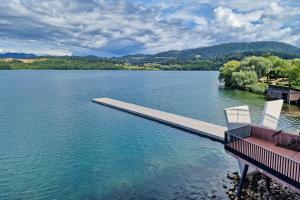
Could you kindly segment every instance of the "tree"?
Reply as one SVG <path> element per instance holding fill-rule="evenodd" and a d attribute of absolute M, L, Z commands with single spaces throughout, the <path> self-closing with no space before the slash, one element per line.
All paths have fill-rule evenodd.
<path fill-rule="evenodd" d="M 273 78 L 283 78 L 283 80 L 288 77 L 289 70 L 291 69 L 292 65 L 292 63 L 288 60 L 283 59 L 276 56 L 272 56 L 268 57 L 271 61 L 273 65 L 273 69 L 271 70 L 270 75 Z"/>
<path fill-rule="evenodd" d="M 257 82 L 258 78 L 257 74 L 253 71 L 242 71 L 238 72 L 234 72 L 232 73 L 231 82 L 231 86 L 234 87 L 240 88 L 244 88 L 244 86 L 252 84 Z"/>
<path fill-rule="evenodd" d="M 294 59 L 291 61 L 292 65 L 299 67 L 300 67 L 300 59 L 298 58 L 296 59 Z"/>
<path fill-rule="evenodd" d="M 240 62 L 235 60 L 231 60 L 233 61 L 229 61 L 223 65 L 224 66 L 220 68 L 220 72 L 219 79 L 220 81 L 224 81 L 225 83 L 225 87 L 230 86 L 231 83 L 230 82 L 233 71 L 234 72 L 238 71 L 240 66 Z"/>
<path fill-rule="evenodd" d="M 290 85 L 299 87 L 300 85 L 300 59 L 299 61 L 299 66 L 297 63 L 293 64 L 292 68 L 289 70 L 288 75 L 289 83 Z"/>
<path fill-rule="evenodd" d="M 9 65 L 11 64 L 3 61 L 0 61 L 0 70 L 8 70 L 12 69 L 11 65 Z"/>
<path fill-rule="evenodd" d="M 253 71 L 257 73 L 258 78 L 263 78 L 261 77 L 267 76 L 268 79 L 270 74 L 270 73 L 273 67 L 273 65 L 270 59 L 262 57 L 253 56 L 245 58 L 242 62 L 241 61 L 240 67 L 242 71 Z"/>

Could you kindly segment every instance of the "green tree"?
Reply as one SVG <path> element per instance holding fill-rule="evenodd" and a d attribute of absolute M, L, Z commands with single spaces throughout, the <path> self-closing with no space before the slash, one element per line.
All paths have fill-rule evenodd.
<path fill-rule="evenodd" d="M 0 61 L 0 70 L 8 70 L 12 69 L 11 65 L 9 63 L 2 61 Z"/>
<path fill-rule="evenodd" d="M 292 63 L 288 60 L 283 59 L 276 56 L 272 56 L 268 57 L 271 61 L 273 65 L 273 69 L 271 70 L 270 75 L 273 78 L 283 78 L 283 80 L 288 77 L 289 71 L 291 69 L 292 65 Z"/>
<path fill-rule="evenodd" d="M 296 58 L 298 59 L 294 59 L 291 61 L 292 65 L 299 67 L 300 67 L 300 58 Z"/>
<path fill-rule="evenodd" d="M 231 86 L 234 87 L 244 89 L 244 86 L 252 84 L 257 82 L 258 81 L 258 77 L 256 73 L 257 72 L 251 71 L 241 71 L 239 72 L 234 72 L 232 73 L 231 82 Z"/>
<path fill-rule="evenodd" d="M 300 65 L 293 65 L 293 66 L 289 71 L 288 76 L 290 85 L 298 87 L 300 86 Z"/>
<path fill-rule="evenodd" d="M 253 71 L 257 73 L 258 78 L 263 78 L 261 77 L 267 76 L 268 79 L 270 74 L 270 73 L 273 67 L 273 65 L 270 59 L 264 57 L 250 56 L 252 57 L 247 57 L 241 62 L 240 67 L 242 71 Z"/>
<path fill-rule="evenodd" d="M 220 81 L 224 81 L 225 82 L 225 86 L 227 87 L 231 85 L 230 80 L 231 82 L 232 73 L 238 71 L 240 66 L 240 62 L 235 60 L 231 60 L 233 61 L 229 61 L 223 65 L 224 66 L 220 68 L 220 72 L 219 79 Z"/>

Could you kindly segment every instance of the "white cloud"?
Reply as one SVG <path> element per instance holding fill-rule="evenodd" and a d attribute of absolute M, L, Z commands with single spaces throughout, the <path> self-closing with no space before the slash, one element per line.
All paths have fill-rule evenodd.
<path fill-rule="evenodd" d="M 237 28 L 246 27 L 244 26 L 249 26 L 254 22 L 260 19 L 261 15 L 262 15 L 262 11 L 254 11 L 247 13 L 236 13 L 231 9 L 229 8 L 219 7 L 214 10 L 215 17 L 217 22 L 221 25 Z"/>
<path fill-rule="evenodd" d="M 215 20 L 213 24 L 212 24 L 215 28 L 215 32 L 219 34 L 221 33 L 225 34 L 222 36 L 223 40 L 232 41 L 257 41 L 270 40 L 286 42 L 292 44 L 300 46 L 300 36 L 299 29 L 294 28 L 300 26 L 299 21 L 293 19 L 295 16 L 299 18 L 299 14 L 295 14 L 295 8 L 287 6 L 283 7 L 276 2 L 272 2 L 269 6 L 262 8 L 245 12 L 233 9 L 228 7 L 219 7 L 214 10 Z"/>
<path fill-rule="evenodd" d="M 174 0 L 166 1 L 154 1 L 156 4 L 125 0 L 75 0 L 71 1 L 65 0 L 25 0 L 3 0 L 0 6 L 0 36 L 1 40 L 0 47 L 3 51 L 9 50 L 17 52 L 23 51 L 42 54 L 55 54 L 60 55 L 64 54 L 92 52 L 105 52 L 113 55 L 133 53 L 155 53 L 161 51 L 175 49 L 185 49 L 225 42 L 238 41 L 273 40 L 287 42 L 300 46 L 300 19 L 299 5 L 295 5 L 292 1 L 259 1 L 232 0 L 224 1 L 193 0 L 181 1 Z"/>
<path fill-rule="evenodd" d="M 284 11 L 283 7 L 281 7 L 277 4 L 279 3 L 273 2 L 271 3 L 270 4 L 270 8 L 266 10 L 269 10 L 269 14 L 272 15 L 281 15 Z"/>
<path fill-rule="evenodd" d="M 38 55 L 53 55 L 57 56 L 72 55 L 72 50 L 69 49 L 65 47 L 66 48 L 61 48 L 59 47 L 53 48 L 52 44 L 47 44 L 44 42 L 37 41 L 33 40 L 29 40 L 25 41 L 19 40 L 11 41 L 13 40 L 6 40 L 0 39 L 0 46 L 2 46 L 1 50 L 0 48 L 0 53 L 2 52 L 21 53 L 30 53 Z"/>

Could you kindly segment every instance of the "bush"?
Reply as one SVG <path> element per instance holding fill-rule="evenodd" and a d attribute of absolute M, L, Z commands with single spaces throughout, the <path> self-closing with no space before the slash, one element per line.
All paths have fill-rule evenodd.
<path fill-rule="evenodd" d="M 266 83 L 262 83 L 256 82 L 258 83 L 254 83 L 246 85 L 245 84 L 245 88 L 243 88 L 247 91 L 249 91 L 253 93 L 260 94 L 265 94 L 267 90 L 267 86 L 268 87 Z"/>

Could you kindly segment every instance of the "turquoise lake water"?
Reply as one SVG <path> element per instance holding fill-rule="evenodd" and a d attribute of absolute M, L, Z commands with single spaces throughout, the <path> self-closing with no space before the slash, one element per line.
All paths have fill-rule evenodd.
<path fill-rule="evenodd" d="M 226 174 L 237 170 L 237 161 L 225 153 L 221 144 L 145 119 L 90 102 L 91 98 L 109 97 L 222 125 L 225 123 L 223 109 L 227 107 L 248 104 L 251 109 L 253 122 L 257 122 L 264 105 L 263 97 L 239 91 L 224 90 L 219 87 L 217 72 L 175 72 L 111 71 L 0 71 L 0 80 L 0 199 L 141 199 L 207 199 L 214 194 L 220 199 L 227 199 L 223 184 L 227 184 Z M 300 119 L 284 113 L 280 120 L 280 128 L 295 132 L 300 129 Z"/>

